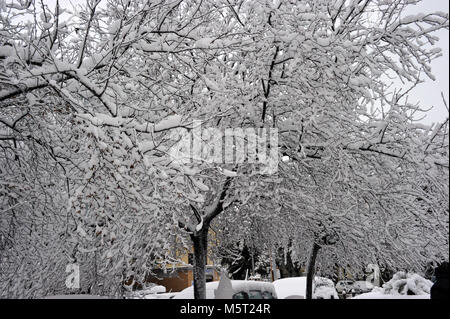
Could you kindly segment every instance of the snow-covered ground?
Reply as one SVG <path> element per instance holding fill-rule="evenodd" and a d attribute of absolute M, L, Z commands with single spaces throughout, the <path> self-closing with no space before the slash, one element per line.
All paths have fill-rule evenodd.
<path fill-rule="evenodd" d="M 377 291 L 372 291 L 372 292 L 359 295 L 356 296 L 350 299 L 430 299 L 430 295 L 429 294 L 419 295 L 403 295 L 395 294 L 397 295 L 389 294 L 384 294 L 383 292 Z"/>
<path fill-rule="evenodd" d="M 178 293 L 179 292 L 169 292 L 171 293 L 167 293 L 149 294 L 145 295 L 142 299 L 171 299 L 175 297 Z"/>
<path fill-rule="evenodd" d="M 114 299 L 111 297 L 94 295 L 82 294 L 69 294 L 67 295 L 59 295 L 47 296 L 42 299 Z"/>
<path fill-rule="evenodd" d="M 165 287 L 161 285 L 153 285 L 144 289 L 131 292 L 127 294 L 127 297 L 131 299 L 161 299 L 156 296 L 161 294 L 166 293 L 166 287 Z"/>

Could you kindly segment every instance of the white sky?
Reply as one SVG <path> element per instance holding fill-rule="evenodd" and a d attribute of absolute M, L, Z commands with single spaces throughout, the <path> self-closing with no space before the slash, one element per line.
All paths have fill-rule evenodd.
<path fill-rule="evenodd" d="M 429 124 L 436 122 L 441 122 L 445 120 L 449 114 L 442 101 L 441 92 L 443 92 L 448 105 L 449 103 L 449 30 L 439 30 L 434 34 L 440 38 L 440 40 L 437 44 L 437 46 L 443 49 L 443 56 L 433 61 L 431 65 L 433 74 L 436 78 L 436 82 L 426 78 L 426 82 L 421 84 L 410 93 L 410 102 L 421 102 L 422 107 L 429 107 L 434 106 L 432 110 L 428 112 L 426 117 L 422 122 Z M 422 12 L 425 13 L 439 11 L 449 13 L 449 0 L 425 0 L 417 6 L 412 7 L 408 13 L 415 14 Z"/>

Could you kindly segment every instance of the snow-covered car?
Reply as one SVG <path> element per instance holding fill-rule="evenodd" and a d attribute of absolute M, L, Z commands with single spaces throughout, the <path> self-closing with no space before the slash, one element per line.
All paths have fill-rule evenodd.
<path fill-rule="evenodd" d="M 339 297 L 334 284 L 332 280 L 324 277 L 315 277 L 314 284 L 313 300 L 314 299 L 339 299 Z"/>
<path fill-rule="evenodd" d="M 244 280 L 230 280 L 231 284 L 228 298 L 237 299 L 277 299 L 277 295 L 273 284 L 269 282 L 254 281 Z M 219 286 L 219 281 L 206 283 L 206 299 L 221 299 L 225 297 L 218 297 L 217 293 Z M 193 286 L 191 286 L 174 295 L 173 299 L 194 299 L 194 293 Z"/>
<path fill-rule="evenodd" d="M 339 299 L 338 293 L 337 292 L 335 288 L 333 288 L 325 286 L 320 286 L 322 287 L 316 287 L 313 294 L 313 299 Z"/>
<path fill-rule="evenodd" d="M 352 280 L 340 280 L 336 285 L 336 289 L 339 294 L 341 294 L 345 291 L 346 293 L 350 293 L 354 286 L 354 283 L 356 283 Z"/>
<path fill-rule="evenodd" d="M 306 277 L 291 277 L 289 278 L 284 278 L 276 280 L 273 283 L 277 293 L 278 299 L 305 299 L 306 293 Z"/>
<path fill-rule="evenodd" d="M 369 282 L 365 281 L 356 281 L 354 283 L 351 291 L 356 294 L 358 294 L 367 293 L 372 291 L 374 287 L 374 285 Z"/>
<path fill-rule="evenodd" d="M 277 293 L 278 299 L 306 299 L 306 283 L 307 277 L 291 277 L 279 279 L 273 282 Z M 339 299 L 338 295 L 334 287 L 334 283 L 330 279 L 322 277 L 315 277 L 313 284 L 313 299 Z"/>

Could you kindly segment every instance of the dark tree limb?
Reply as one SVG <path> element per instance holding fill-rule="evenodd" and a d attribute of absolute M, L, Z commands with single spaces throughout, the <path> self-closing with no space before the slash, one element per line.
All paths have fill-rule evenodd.
<path fill-rule="evenodd" d="M 306 295 L 306 299 L 312 299 L 313 289 L 313 283 L 315 272 L 315 265 L 318 252 L 320 250 L 321 246 L 318 244 L 314 242 L 310 257 L 308 264 L 307 273 L 307 280 Z"/>

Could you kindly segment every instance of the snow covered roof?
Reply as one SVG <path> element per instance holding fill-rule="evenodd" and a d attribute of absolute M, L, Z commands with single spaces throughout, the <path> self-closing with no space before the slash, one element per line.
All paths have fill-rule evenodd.
<path fill-rule="evenodd" d="M 285 278 L 274 281 L 273 284 L 277 293 L 278 299 L 284 299 L 290 296 L 299 296 L 306 297 L 306 277 L 292 277 L 290 278 Z"/>
<path fill-rule="evenodd" d="M 284 278 L 274 281 L 273 284 L 275 288 L 277 293 L 278 299 L 283 299 L 294 296 L 306 298 L 306 283 L 307 277 L 290 277 L 288 278 Z M 314 294 L 316 291 L 316 286 L 325 287 L 331 289 L 322 289 L 322 291 L 330 292 L 334 291 L 334 283 L 330 279 L 323 277 L 318 277 L 316 276 L 313 283 Z M 287 299 L 292 299 L 291 297 Z M 335 295 L 334 293 L 331 295 Z"/>

